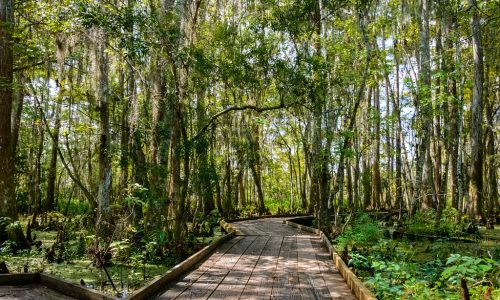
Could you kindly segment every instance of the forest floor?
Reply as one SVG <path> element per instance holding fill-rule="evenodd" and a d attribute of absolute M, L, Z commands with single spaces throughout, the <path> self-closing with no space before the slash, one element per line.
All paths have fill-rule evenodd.
<path fill-rule="evenodd" d="M 37 272 L 43 272 L 63 279 L 75 284 L 80 284 L 113 295 L 119 295 L 123 297 L 141 287 L 155 278 L 160 276 L 166 272 L 174 265 L 181 261 L 172 260 L 153 262 L 146 262 L 145 255 L 131 255 L 125 259 L 111 259 L 110 264 L 106 268 L 116 288 L 115 291 L 111 285 L 104 270 L 95 266 L 85 249 L 92 240 L 92 236 L 85 236 L 85 245 L 81 245 L 82 239 L 74 238 L 66 241 L 63 258 L 58 261 L 49 262 L 46 255 L 47 250 L 56 242 L 58 231 L 52 230 L 32 230 L 31 235 L 41 242 L 41 248 L 33 246 L 29 249 L 12 252 L 6 247 L 0 249 L 0 261 L 5 261 L 10 273 Z M 190 252 L 200 249 L 211 242 L 216 237 L 222 234 L 220 229 L 215 229 L 213 236 L 207 237 L 195 237 L 194 245 Z M 110 250 L 115 255 L 122 244 L 118 243 Z M 24 232 L 26 232 L 27 219 L 20 220 Z M 83 236 L 85 232 L 76 232 L 75 236 Z"/>

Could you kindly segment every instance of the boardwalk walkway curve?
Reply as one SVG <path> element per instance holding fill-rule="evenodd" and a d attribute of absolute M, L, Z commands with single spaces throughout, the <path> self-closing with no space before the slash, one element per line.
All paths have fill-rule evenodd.
<path fill-rule="evenodd" d="M 236 222 L 231 225 L 236 228 L 236 236 L 220 246 L 207 258 L 178 280 L 168 285 L 165 290 L 158 295 L 156 299 L 282 299 L 355 299 L 347 285 L 333 264 L 330 255 L 317 235 L 283 224 L 283 218 L 269 218 Z"/>

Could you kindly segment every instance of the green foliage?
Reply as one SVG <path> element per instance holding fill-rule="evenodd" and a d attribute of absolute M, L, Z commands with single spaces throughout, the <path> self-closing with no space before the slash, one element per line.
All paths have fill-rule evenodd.
<path fill-rule="evenodd" d="M 358 270 L 366 270 L 370 269 L 371 266 L 369 260 L 364 256 L 358 253 L 353 253 L 350 255 L 350 259 L 348 261 L 348 266 L 349 266 Z"/>
<path fill-rule="evenodd" d="M 381 229 L 377 223 L 367 214 L 361 213 L 355 217 L 353 221 L 351 226 L 347 227 L 345 231 L 340 235 L 335 240 L 340 249 L 341 248 L 347 246 L 352 248 L 354 247 L 361 248 L 366 247 L 372 245 L 376 243 L 382 238 L 383 234 Z"/>
<path fill-rule="evenodd" d="M 129 240 L 130 239 L 125 239 L 117 241 L 111 243 L 110 246 L 110 250 L 113 254 L 113 258 L 121 262 L 125 262 L 130 258 L 131 248 L 131 244 Z"/>
<path fill-rule="evenodd" d="M 423 212 L 418 212 L 410 219 L 406 220 L 407 229 L 407 233 L 423 235 L 428 235 L 446 237 L 458 237 L 463 236 L 467 225 L 460 217 L 456 209 L 449 207 L 443 210 L 441 219 L 438 226 L 436 226 L 435 217 L 436 212 L 433 209 L 429 209 Z"/>
<path fill-rule="evenodd" d="M 404 292 L 404 286 L 401 284 L 396 284 L 403 282 L 409 275 L 409 273 L 401 267 L 401 265 L 394 263 L 386 264 L 383 262 L 374 262 L 373 266 L 377 271 L 373 277 L 366 278 L 365 283 L 373 288 L 378 299 L 392 299 L 396 297 L 401 296 Z M 391 273 L 395 270 L 397 270 L 396 273 Z M 389 275 L 391 277 L 385 277 Z"/>
<path fill-rule="evenodd" d="M 421 261 L 420 251 L 427 252 L 429 248 L 437 255 L 446 248 L 445 252 L 458 247 L 452 242 L 446 242 L 447 246 L 436 247 L 425 242 L 419 250 L 411 244 L 403 242 L 391 241 L 382 239 L 377 243 L 360 252 L 349 252 L 350 259 L 348 263 L 355 273 L 362 278 L 365 284 L 374 291 L 378 299 L 454 299 L 459 296 L 460 278 L 466 278 L 469 283 L 469 289 L 473 299 L 482 299 L 482 295 L 490 288 L 492 295 L 500 295 L 500 261 L 492 259 L 458 254 L 447 255 L 444 260 L 437 258 Z M 436 242 L 432 244 L 442 244 L 445 242 Z"/>
<path fill-rule="evenodd" d="M 475 283 L 480 280 L 493 280 L 493 278 L 488 278 L 488 275 L 495 275 L 489 272 L 497 268 L 495 281 L 499 279 L 500 271 L 497 270 L 500 268 L 500 263 L 488 258 L 485 259 L 481 258 L 476 258 L 467 256 L 463 256 L 459 254 L 451 254 L 446 263 L 447 267 L 443 271 L 441 275 L 443 280 L 445 280 L 454 285 L 458 285 L 461 279 L 464 278 Z"/>
<path fill-rule="evenodd" d="M 241 217 L 246 217 L 250 216 L 258 214 L 257 213 L 257 207 L 251 203 L 240 208 L 240 213 L 239 213 Z M 268 202 L 270 201 L 266 201 L 266 207 L 273 206 L 273 205 Z"/>
<path fill-rule="evenodd" d="M 86 201 L 80 201 L 76 199 L 71 199 L 71 201 L 68 199 L 60 199 L 62 200 L 58 201 L 58 206 L 57 210 L 64 213 L 68 212 L 66 214 L 75 216 L 87 214 L 90 210 L 90 206 L 88 202 Z"/>
<path fill-rule="evenodd" d="M 12 223 L 12 219 L 8 217 L 0 216 L 0 229 L 5 230 L 6 227 Z"/>
<path fill-rule="evenodd" d="M 15 252 L 17 248 L 17 245 L 15 241 L 7 240 L 0 245 L 0 254 L 5 255 L 11 254 Z"/>
<path fill-rule="evenodd" d="M 205 236 L 209 236 L 213 234 L 213 229 L 215 226 L 219 226 L 221 219 L 220 213 L 216 210 L 212 210 L 209 214 L 209 215 L 204 218 L 199 227 L 198 235 Z"/>

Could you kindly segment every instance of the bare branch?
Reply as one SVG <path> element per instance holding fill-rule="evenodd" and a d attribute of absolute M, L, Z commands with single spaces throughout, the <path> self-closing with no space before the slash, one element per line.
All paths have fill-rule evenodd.
<path fill-rule="evenodd" d="M 264 107 L 260 107 L 253 105 L 231 106 L 217 113 L 210 118 L 208 122 L 204 125 L 202 129 L 198 131 L 194 137 L 190 140 L 194 141 L 201 137 L 219 117 L 228 113 L 235 111 L 253 110 L 259 113 L 266 111 L 281 109 L 286 107 L 282 99 L 279 104 L 272 106 Z"/>

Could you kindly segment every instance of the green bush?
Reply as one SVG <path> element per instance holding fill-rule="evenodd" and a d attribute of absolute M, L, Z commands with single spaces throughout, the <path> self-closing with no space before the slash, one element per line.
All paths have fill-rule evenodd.
<path fill-rule="evenodd" d="M 379 241 L 383 237 L 383 233 L 381 229 L 377 223 L 368 215 L 363 213 L 355 217 L 352 223 L 352 225 L 347 227 L 343 233 L 336 238 L 336 244 L 341 248 L 345 247 L 356 248 L 362 248 L 373 245 Z"/>
<path fill-rule="evenodd" d="M 436 214 L 435 210 L 429 209 L 423 212 L 419 212 L 406 222 L 407 228 L 407 233 L 422 235 L 449 237 L 456 237 L 463 236 L 468 224 L 461 218 L 457 210 L 451 207 L 448 207 L 443 210 L 441 219 L 437 227 L 435 221 Z"/>
<path fill-rule="evenodd" d="M 441 275 L 442 279 L 455 286 L 460 284 L 460 280 L 463 278 L 476 284 L 480 281 L 491 281 L 500 279 L 495 272 L 491 272 L 495 268 L 497 273 L 499 272 L 500 264 L 492 259 L 464 256 L 459 254 L 451 254 L 446 263 L 447 267 L 443 271 Z"/>

